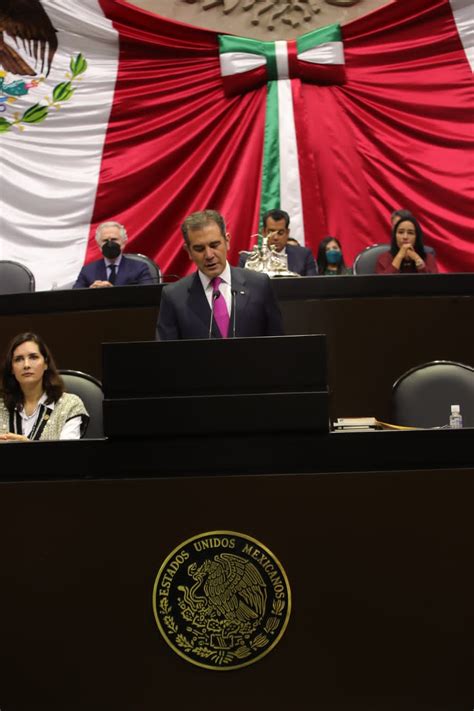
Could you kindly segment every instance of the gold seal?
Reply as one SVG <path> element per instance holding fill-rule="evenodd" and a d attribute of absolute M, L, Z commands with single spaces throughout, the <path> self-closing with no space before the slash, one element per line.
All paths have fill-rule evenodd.
<path fill-rule="evenodd" d="M 170 647 L 184 659 L 203 668 L 217 670 L 237 669 L 255 662 L 272 650 L 284 634 L 291 612 L 291 594 L 287 576 L 279 561 L 263 544 L 247 535 L 230 531 L 209 531 L 195 536 L 183 542 L 170 553 L 161 566 L 155 580 L 153 591 L 153 611 L 159 630 Z"/>

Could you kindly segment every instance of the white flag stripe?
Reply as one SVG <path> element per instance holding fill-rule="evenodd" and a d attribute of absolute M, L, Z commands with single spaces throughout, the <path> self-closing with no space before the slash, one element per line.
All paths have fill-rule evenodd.
<path fill-rule="evenodd" d="M 75 0 L 43 0 L 43 5 L 58 33 L 59 44 L 49 76 L 3 112 L 2 117 L 12 121 L 14 112 L 20 115 L 37 102 L 46 106 L 46 97 L 51 98 L 54 87 L 65 81 L 71 58 L 81 53 L 89 63 L 86 72 L 73 82 L 74 92 L 70 99 L 61 103 L 61 110 L 51 107 L 45 120 L 36 124 L 24 124 L 23 132 L 14 126 L 0 137 L 0 258 L 17 261 L 29 267 L 35 276 L 37 290 L 50 289 L 53 285 L 66 286 L 74 282 L 84 260 L 100 171 L 103 146 L 113 99 L 118 63 L 118 37 L 110 21 L 105 18 L 97 0 L 82 0 L 80 17 Z M 27 61 L 32 62 L 20 43 L 15 48 Z M 23 79 L 29 83 L 30 78 L 7 74 L 8 82 Z"/>
<path fill-rule="evenodd" d="M 277 74 L 278 80 L 282 80 L 289 79 L 289 67 L 288 56 L 287 41 L 275 41 L 275 53 L 277 69 Z"/>
<path fill-rule="evenodd" d="M 465 52 L 472 71 L 474 71 L 474 4 L 473 0 L 450 0 L 452 11 Z"/>
<path fill-rule="evenodd" d="M 343 46 L 343 42 L 327 42 L 329 43 L 324 43 L 303 52 L 297 55 L 298 59 L 309 63 L 320 64 L 334 64 L 339 65 L 345 63 Z"/>
<path fill-rule="evenodd" d="M 280 207 L 289 213 L 291 221 L 291 235 L 304 246 L 305 240 L 299 166 L 292 89 L 292 81 L 288 79 L 278 81 L 279 140 L 280 160 Z"/>
<path fill-rule="evenodd" d="M 266 65 L 266 60 L 264 56 L 256 54 L 243 52 L 225 52 L 220 55 L 221 76 L 230 76 L 236 74 L 243 73 Z"/>

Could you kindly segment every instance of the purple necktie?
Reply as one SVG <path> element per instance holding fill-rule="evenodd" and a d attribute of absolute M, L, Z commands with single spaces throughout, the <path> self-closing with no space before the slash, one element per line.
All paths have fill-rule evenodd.
<path fill-rule="evenodd" d="M 227 338 L 229 323 L 229 315 L 225 299 L 219 289 L 219 287 L 222 282 L 221 277 L 214 277 L 210 282 L 212 286 L 213 290 L 212 298 L 213 302 L 213 312 L 215 321 L 223 338 Z"/>

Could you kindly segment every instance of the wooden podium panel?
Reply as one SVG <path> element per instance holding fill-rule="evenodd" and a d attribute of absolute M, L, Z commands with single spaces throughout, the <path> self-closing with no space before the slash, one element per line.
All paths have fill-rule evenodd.
<path fill-rule="evenodd" d="M 326 355 L 326 337 L 322 335 L 304 335 L 214 339 L 200 339 L 103 344 L 104 432 L 110 438 L 199 435 L 206 437 L 227 434 L 274 433 L 283 427 L 288 431 L 329 432 L 329 418 Z M 299 365 L 297 372 L 272 365 L 297 360 Z"/>
<path fill-rule="evenodd" d="M 258 709 L 309 711 L 402 711 L 414 709 L 461 711 L 471 707 L 473 522 L 472 515 L 474 469 L 427 471 L 276 475 L 207 476 L 137 479 L 0 483 L 1 583 L 1 669 L 0 706 L 3 711 L 152 711 L 167 708 L 207 711 Z M 293 607 L 287 630 L 278 645 L 263 659 L 241 670 L 218 672 L 197 668 L 177 656 L 162 639 L 152 613 L 152 592 L 155 575 L 166 556 L 186 538 L 215 529 L 233 530 L 257 538 L 279 558 L 289 578 Z"/>

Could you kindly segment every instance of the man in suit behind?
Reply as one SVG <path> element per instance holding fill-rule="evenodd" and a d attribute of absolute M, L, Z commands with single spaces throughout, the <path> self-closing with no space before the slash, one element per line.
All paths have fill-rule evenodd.
<path fill-rule="evenodd" d="M 263 236 L 267 237 L 268 246 L 274 245 L 278 253 L 286 254 L 288 262 L 288 270 L 302 276 L 317 276 L 317 267 L 313 256 L 310 250 L 305 247 L 288 244 L 290 232 L 289 226 L 290 218 L 287 212 L 279 209 L 273 209 L 264 213 L 262 220 L 263 225 L 262 230 Z M 248 255 L 241 255 L 239 261 L 239 266 L 244 268 Z"/>
<path fill-rule="evenodd" d="M 96 234 L 96 240 L 103 254 L 103 258 L 90 263 L 82 268 L 73 288 L 97 288 L 117 286 L 151 284 L 153 280 L 147 265 L 143 262 L 138 262 L 128 258 L 122 253 L 127 239 L 127 233 L 124 226 L 117 222 L 104 222 L 97 227 Z"/>
<path fill-rule="evenodd" d="M 282 318 L 269 278 L 263 274 L 229 266 L 227 259 L 230 235 L 226 231 L 223 217 L 213 209 L 190 214 L 182 226 L 185 248 L 190 258 L 198 268 L 196 272 L 164 288 L 162 292 L 157 331 L 157 340 L 196 339 L 231 337 L 274 336 L 283 334 Z"/>

